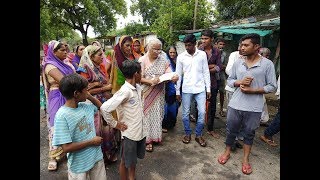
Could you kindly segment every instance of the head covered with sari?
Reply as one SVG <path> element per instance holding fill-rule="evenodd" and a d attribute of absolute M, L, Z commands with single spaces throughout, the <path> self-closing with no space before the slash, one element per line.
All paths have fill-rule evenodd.
<path fill-rule="evenodd" d="M 144 48 L 142 44 L 141 46 L 141 43 L 139 39 L 135 38 L 133 40 L 132 47 L 132 51 L 135 58 L 137 59 L 144 55 Z M 134 49 L 134 44 L 135 42 L 139 42 L 140 46 L 140 53 L 137 53 Z"/>
<path fill-rule="evenodd" d="M 102 47 L 100 42 L 98 41 L 94 41 L 90 44 L 92 45 L 97 44 L 97 46 Z"/>
<path fill-rule="evenodd" d="M 60 60 L 56 55 L 55 57 L 54 51 L 56 51 L 58 47 L 59 47 L 64 44 L 63 43 L 53 40 L 54 41 L 50 41 L 48 46 L 47 55 L 44 62 L 43 68 L 45 68 L 47 64 L 51 64 L 58 68 L 60 72 L 64 75 L 71 74 L 74 72 L 72 68 L 68 65 L 63 62 L 63 60 Z"/>
<path fill-rule="evenodd" d="M 131 36 L 129 36 L 123 35 L 125 36 L 121 36 L 118 43 L 117 44 L 114 48 L 115 56 L 117 63 L 120 69 L 122 66 L 122 62 L 126 60 L 127 59 L 128 59 L 125 55 L 123 48 L 125 42 L 129 40 L 130 41 L 132 42 L 132 40 Z M 132 58 L 131 56 L 130 58 Z"/>
<path fill-rule="evenodd" d="M 114 48 L 114 52 L 112 56 L 112 65 L 111 69 L 110 78 L 112 85 L 112 94 L 113 94 L 120 89 L 120 87 L 124 84 L 125 80 L 125 78 L 121 70 L 123 62 L 128 59 L 125 55 L 123 48 L 124 45 L 127 40 L 128 42 L 128 40 L 132 42 L 132 40 L 131 36 L 123 35 L 125 36 L 121 36 L 118 43 L 117 44 Z M 131 54 L 129 58 L 132 60 L 134 60 L 134 58 L 132 54 Z M 131 50 L 131 45 L 130 48 Z"/>
<path fill-rule="evenodd" d="M 90 57 L 94 55 L 100 51 L 101 49 L 101 47 L 92 45 L 88 45 L 83 51 L 82 57 L 81 57 L 78 69 L 77 71 L 86 73 L 90 76 L 89 77 L 88 81 L 90 82 L 99 81 L 106 82 L 106 76 L 102 69 L 100 70 L 96 68 Z"/>
<path fill-rule="evenodd" d="M 85 63 L 86 64 L 92 69 L 94 66 L 91 59 L 90 60 L 90 56 L 95 54 L 96 53 L 100 50 L 101 50 L 101 47 L 92 45 L 88 45 L 83 51 L 83 53 L 79 63 L 79 67 L 84 67 Z"/>

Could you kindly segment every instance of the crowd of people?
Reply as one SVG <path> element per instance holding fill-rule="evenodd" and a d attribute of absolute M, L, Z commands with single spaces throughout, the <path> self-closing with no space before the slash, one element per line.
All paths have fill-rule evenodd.
<path fill-rule="evenodd" d="M 217 94 L 219 93 L 220 106 L 218 114 L 222 117 L 227 117 L 226 151 L 217 158 L 220 164 L 226 163 L 235 147 L 243 148 L 244 154 L 242 161 L 242 173 L 247 174 L 252 173 L 249 157 L 256 130 L 261 123 L 265 123 L 269 120 L 264 94 L 275 92 L 279 86 L 280 77 L 277 82 L 273 62 L 269 60 L 270 50 L 260 46 L 260 36 L 256 34 L 247 34 L 240 39 L 238 50 L 230 54 L 229 59 L 224 49 L 226 42 L 223 38 L 214 38 L 213 30 L 203 30 L 198 44 L 195 36 L 191 34 L 184 38 L 185 51 L 178 55 L 177 48 L 172 44 L 164 51 L 164 41 L 160 38 L 151 39 L 144 48 L 138 38 L 134 39 L 130 36 L 122 36 L 108 57 L 97 40 L 86 46 L 81 44 L 75 47 L 74 54 L 70 50 L 67 43 L 53 40 L 44 48 L 45 56 L 40 59 L 40 107 L 46 111 L 49 135 L 49 157 L 48 170 L 52 171 L 57 170 L 59 161 L 64 160 L 67 154 L 69 179 L 106 179 L 105 165 L 116 162 L 120 156 L 119 170 L 121 179 L 135 179 L 135 171 L 138 158 L 143 159 L 146 151 L 152 153 L 156 144 L 162 143 L 162 133 L 166 133 L 175 127 L 177 121 L 178 107 L 182 107 L 182 121 L 185 134 L 182 138 L 182 142 L 186 144 L 190 143 L 192 131 L 189 124 L 194 118 L 196 123 L 195 134 L 195 140 L 202 148 L 207 145 L 206 141 L 203 136 L 205 125 L 208 134 L 215 138 L 220 138 L 220 134 L 213 128 L 216 116 Z M 277 116 L 260 139 L 272 146 L 277 145 L 271 137 L 280 130 L 280 108 Z M 226 112 L 223 110 L 225 97 L 228 108 Z M 164 80 L 160 79 L 165 75 L 170 77 Z M 243 140 L 243 147 L 237 140 Z M 276 93 L 280 96 L 280 87 Z"/>

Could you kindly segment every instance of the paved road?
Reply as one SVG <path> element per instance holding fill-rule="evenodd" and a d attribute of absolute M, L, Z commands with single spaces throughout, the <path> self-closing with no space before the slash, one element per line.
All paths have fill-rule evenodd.
<path fill-rule="evenodd" d="M 154 146 L 154 151 L 151 153 L 146 152 L 146 157 L 142 160 L 138 160 L 136 174 L 138 179 L 167 180 L 175 179 L 179 180 L 186 179 L 198 180 L 215 179 L 219 180 L 230 179 L 273 180 L 280 179 L 280 147 L 272 148 L 261 141 L 258 137 L 262 134 L 265 127 L 260 127 L 257 131 L 250 157 L 250 161 L 254 172 L 250 175 L 244 175 L 241 170 L 241 158 L 243 154 L 242 150 L 238 149 L 235 153 L 231 154 L 231 157 L 225 165 L 220 165 L 217 161 L 218 156 L 222 153 L 225 147 L 224 143 L 225 139 L 225 118 L 216 119 L 215 122 L 221 136 L 220 139 L 215 139 L 205 133 L 204 137 L 207 141 L 207 147 L 201 147 L 195 142 L 193 133 L 191 144 L 183 144 L 181 140 L 184 133 L 181 120 L 181 108 L 178 115 L 178 119 L 176 128 L 163 135 L 163 144 Z M 51 172 L 47 171 L 47 166 L 48 160 L 47 156 L 48 152 L 47 129 L 45 119 L 40 118 L 40 132 L 41 136 L 40 147 L 40 165 L 41 163 L 40 176 L 40 180 L 62 180 L 67 179 L 67 166 L 65 161 L 60 164 L 57 172 Z M 118 168 L 118 163 L 107 165 L 106 170 L 108 178 L 112 180 L 119 179 Z M 275 115 L 276 107 L 270 105 L 269 108 L 271 118 Z M 276 142 L 280 142 L 280 132 L 274 138 Z M 194 125 L 192 122 L 192 127 L 194 130 Z"/>

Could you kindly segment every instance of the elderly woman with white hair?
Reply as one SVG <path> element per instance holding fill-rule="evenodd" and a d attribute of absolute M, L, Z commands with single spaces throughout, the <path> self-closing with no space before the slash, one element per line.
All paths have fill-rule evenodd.
<path fill-rule="evenodd" d="M 146 147 L 146 151 L 151 152 L 153 151 L 153 143 L 161 143 L 162 139 L 162 121 L 164 116 L 164 112 L 163 108 L 165 103 L 165 82 L 160 82 L 159 77 L 166 73 L 172 72 L 170 64 L 164 57 L 160 55 L 162 51 L 162 42 L 158 39 L 153 39 L 148 42 L 148 49 L 147 53 L 143 56 L 139 58 L 139 62 L 141 62 L 142 76 L 141 80 L 143 91 L 144 112 L 145 118 L 145 124 L 147 128 Z M 178 76 L 174 75 L 171 79 L 172 82 L 176 82 L 178 80 Z"/>

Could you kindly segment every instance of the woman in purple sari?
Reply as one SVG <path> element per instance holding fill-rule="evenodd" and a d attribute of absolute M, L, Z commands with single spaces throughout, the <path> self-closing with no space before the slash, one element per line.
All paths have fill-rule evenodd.
<path fill-rule="evenodd" d="M 54 40 L 49 42 L 47 54 L 44 61 L 43 66 L 43 77 L 45 90 L 46 92 L 48 109 L 47 110 L 48 114 L 47 118 L 49 134 L 49 154 L 50 160 L 48 166 L 48 170 L 57 170 L 57 162 L 64 154 L 61 147 L 56 147 L 52 146 L 52 137 L 54 129 L 54 118 L 57 111 L 66 101 L 59 90 L 59 82 L 63 76 L 74 73 L 71 63 L 64 62 L 67 56 L 67 47 L 62 43 Z"/>

